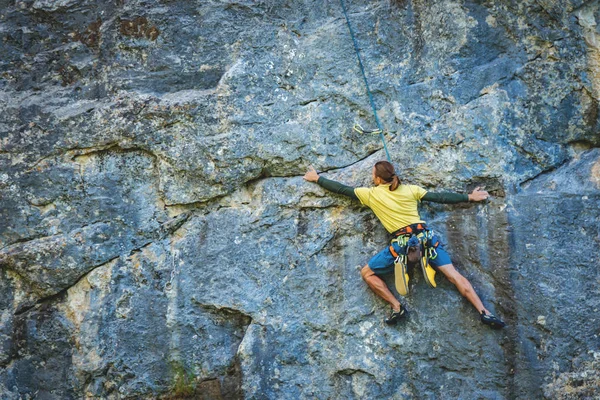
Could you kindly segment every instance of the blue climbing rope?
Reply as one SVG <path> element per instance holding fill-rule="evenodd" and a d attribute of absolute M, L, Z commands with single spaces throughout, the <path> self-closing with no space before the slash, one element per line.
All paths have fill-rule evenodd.
<path fill-rule="evenodd" d="M 380 133 L 381 140 L 382 140 L 386 155 L 389 162 L 392 162 L 391 158 L 389 154 L 384 135 L 383 134 L 383 129 L 380 121 L 378 117 L 374 101 L 368 82 L 363 64 L 361 58 L 359 49 L 350 21 L 348 17 L 346 8 L 344 0 L 340 0 L 350 33 L 351 37 L 353 41 L 360 68 L 364 81 L 369 99 L 375 118 L 376 123 Z"/>

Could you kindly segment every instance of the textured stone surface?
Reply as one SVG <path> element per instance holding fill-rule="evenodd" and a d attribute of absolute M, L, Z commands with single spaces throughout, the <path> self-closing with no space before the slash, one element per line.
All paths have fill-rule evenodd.
<path fill-rule="evenodd" d="M 509 213 L 514 231 L 514 250 L 511 270 L 517 314 L 521 315 L 522 347 L 516 358 L 517 367 L 525 372 L 521 378 L 531 392 L 542 389 L 551 398 L 568 398 L 568 392 L 580 398 L 592 398 L 597 396 L 600 385 L 597 372 L 585 373 L 586 368 L 593 372 L 600 356 L 598 349 L 598 311 L 600 307 L 598 246 L 600 239 L 598 220 L 600 205 L 598 174 L 600 163 L 600 153 L 596 149 L 556 171 L 526 184 L 524 190 L 515 197 Z M 540 378 L 540 371 L 554 371 L 550 384 Z M 525 294 L 538 300 L 530 304 L 521 301 Z M 541 267 L 552 272 L 545 274 L 537 273 Z M 580 378 L 566 378 L 579 374 Z M 568 390 L 572 384 L 575 390 Z"/>
<path fill-rule="evenodd" d="M 499 333 L 481 326 L 475 312 L 447 280 L 438 277 L 438 289 L 429 289 L 417 272 L 411 277 L 410 318 L 401 326 L 389 329 L 381 321 L 388 308 L 368 290 L 357 271 L 388 241 L 385 232 L 369 211 L 300 178 L 310 163 L 331 178 L 356 186 L 370 184 L 370 166 L 384 155 L 379 137 L 356 133 L 352 124 L 375 125 L 341 7 L 337 1 L 138 1 L 0 1 L 0 398 L 125 398 L 282 399 L 313 398 L 520 398 L 594 398 L 599 396 L 599 260 L 600 140 L 598 102 L 600 98 L 599 5 L 591 1 L 349 1 L 348 7 L 393 161 L 405 181 L 431 189 L 466 191 L 484 184 L 494 197 L 484 204 L 450 206 L 423 204 L 422 216 L 440 233 L 458 269 L 471 280 L 487 307 L 504 317 L 509 326 Z"/>

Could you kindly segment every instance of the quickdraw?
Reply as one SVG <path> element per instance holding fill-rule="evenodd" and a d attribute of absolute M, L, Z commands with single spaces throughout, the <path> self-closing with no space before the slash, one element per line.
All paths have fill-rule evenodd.
<path fill-rule="evenodd" d="M 342 8 L 347 24 L 351 38 L 353 42 L 355 51 L 358 61 L 360 69 L 365 85 L 370 104 L 372 108 L 374 115 L 376 124 L 378 129 L 372 133 L 379 133 L 387 159 L 391 163 L 392 161 L 387 146 L 383 131 L 382 125 L 379 119 L 376 108 L 372 93 L 370 89 L 369 85 L 362 60 L 360 54 L 359 47 L 355 37 L 353 29 L 348 16 L 346 6 L 344 0 L 340 0 Z"/>
<path fill-rule="evenodd" d="M 383 132 L 381 129 L 373 129 L 369 130 L 362 128 L 363 127 L 356 123 L 352 129 L 361 134 L 379 134 Z"/>

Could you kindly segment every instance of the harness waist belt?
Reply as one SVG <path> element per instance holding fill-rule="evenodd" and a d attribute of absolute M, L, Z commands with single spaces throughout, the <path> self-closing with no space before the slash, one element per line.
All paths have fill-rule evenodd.
<path fill-rule="evenodd" d="M 416 223 L 401 228 L 391 234 L 393 235 L 391 236 L 395 237 L 407 235 L 410 235 L 414 233 L 417 234 L 427 229 L 427 227 L 425 223 Z"/>

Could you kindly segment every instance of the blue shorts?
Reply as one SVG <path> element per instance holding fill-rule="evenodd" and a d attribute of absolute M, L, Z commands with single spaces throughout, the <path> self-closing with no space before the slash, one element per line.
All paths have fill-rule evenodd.
<path fill-rule="evenodd" d="M 373 272 L 377 275 L 382 275 L 389 274 L 394 272 L 394 264 L 395 258 L 391 253 L 388 245 L 386 248 L 382 250 L 370 259 L 368 265 Z M 440 243 L 436 249 L 437 253 L 437 257 L 434 259 L 430 259 L 429 263 L 436 271 L 438 267 L 452 263 L 449 255 Z M 393 243 L 394 250 L 399 254 L 402 252 L 398 243 Z M 432 240 L 434 242 L 439 240 L 435 234 Z"/>

